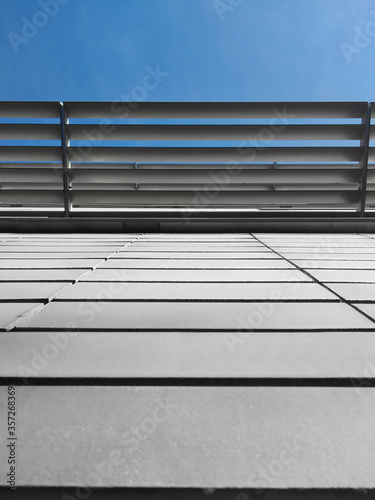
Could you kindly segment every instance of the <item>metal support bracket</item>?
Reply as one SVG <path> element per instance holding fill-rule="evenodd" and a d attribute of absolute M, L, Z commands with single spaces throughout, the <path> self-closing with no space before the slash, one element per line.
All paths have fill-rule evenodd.
<path fill-rule="evenodd" d="M 363 154 L 360 161 L 361 176 L 359 184 L 360 195 L 358 204 L 357 208 L 357 212 L 361 217 L 365 217 L 366 205 L 367 177 L 368 169 L 369 146 L 370 140 L 371 114 L 372 103 L 369 103 L 365 114 L 361 122 L 365 124 L 365 131 L 363 137 L 361 141 L 361 146 L 363 149 Z"/>
<path fill-rule="evenodd" d="M 65 217 L 70 217 L 70 210 L 71 206 L 69 192 L 69 162 L 67 154 L 67 142 L 66 129 L 67 119 L 65 111 L 64 104 L 60 101 L 60 121 L 61 141 L 62 159 L 63 181 L 64 205 L 64 213 Z"/>

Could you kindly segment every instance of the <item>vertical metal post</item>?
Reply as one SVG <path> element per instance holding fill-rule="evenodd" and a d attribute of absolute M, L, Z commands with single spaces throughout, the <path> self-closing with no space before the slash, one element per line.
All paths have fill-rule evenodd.
<path fill-rule="evenodd" d="M 64 207 L 64 213 L 65 217 L 70 217 L 70 208 L 69 185 L 69 171 L 68 173 L 69 165 L 69 161 L 67 155 L 67 143 L 66 128 L 67 120 L 64 105 L 61 101 L 60 104 L 60 124 L 61 140 L 62 158 L 63 180 Z"/>
<path fill-rule="evenodd" d="M 368 164 L 369 148 L 370 136 L 371 116 L 371 112 L 372 104 L 368 102 L 368 106 L 362 121 L 365 125 L 365 131 L 360 144 L 363 149 L 363 154 L 361 158 L 359 166 L 361 170 L 361 175 L 359 184 L 360 196 L 357 208 L 357 213 L 359 213 L 360 217 L 365 217 L 366 201 L 367 182 Z"/>
<path fill-rule="evenodd" d="M 137 191 L 139 188 L 139 183 L 136 182 L 135 185 L 135 190 Z M 134 165 L 135 169 L 138 169 L 138 162 L 135 162 Z"/>

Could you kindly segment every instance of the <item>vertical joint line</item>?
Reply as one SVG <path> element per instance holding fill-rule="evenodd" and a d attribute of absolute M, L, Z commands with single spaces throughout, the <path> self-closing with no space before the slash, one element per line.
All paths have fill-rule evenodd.
<path fill-rule="evenodd" d="M 365 216 L 366 204 L 367 178 L 368 170 L 369 144 L 370 140 L 371 114 L 371 109 L 372 105 L 370 101 L 367 107 L 367 109 L 362 121 L 365 125 L 365 132 L 363 137 L 361 141 L 361 145 L 363 148 L 363 152 L 360 163 L 361 173 L 359 188 L 360 190 L 360 201 L 359 208 L 360 216 L 363 217 Z"/>
<path fill-rule="evenodd" d="M 68 165 L 67 148 L 66 125 L 67 121 L 64 104 L 60 101 L 60 125 L 61 139 L 62 161 L 63 184 L 64 206 L 64 211 L 65 217 L 70 217 L 70 208 L 69 185 L 69 178 Z"/>

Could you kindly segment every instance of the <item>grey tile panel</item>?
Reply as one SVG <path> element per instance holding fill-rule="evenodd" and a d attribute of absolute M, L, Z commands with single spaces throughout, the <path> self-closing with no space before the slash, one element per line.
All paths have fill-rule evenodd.
<path fill-rule="evenodd" d="M 41 245 L 37 244 L 33 246 L 29 245 L 22 245 L 17 246 L 13 245 L 0 245 L 0 257 L 2 253 L 17 252 L 31 253 L 44 252 L 59 253 L 63 252 L 82 253 L 87 254 L 87 252 L 93 253 L 94 258 L 97 252 L 101 254 L 104 252 L 108 254 L 121 250 L 123 247 L 123 245 L 108 246 L 102 245 L 95 246 L 87 245 L 88 246 L 73 244 L 75 245 L 57 245 L 54 243 L 48 243 L 50 244 Z"/>
<path fill-rule="evenodd" d="M 240 260 L 265 259 L 281 259 L 283 258 L 278 256 L 273 252 L 265 248 L 257 250 L 256 252 L 235 252 L 237 251 L 229 252 L 212 252 L 208 251 L 202 252 L 198 251 L 192 252 L 187 250 L 175 252 L 176 251 L 134 251 L 130 246 L 129 249 L 124 249 L 112 256 L 115 259 L 119 258 L 138 259 L 146 259 L 150 260 L 155 259 L 203 259 L 208 260 L 212 259 L 216 260 L 221 259 L 225 260 L 236 259 Z"/>
<path fill-rule="evenodd" d="M 50 269 L 54 270 L 61 269 L 73 269 L 77 268 L 84 269 L 89 269 L 100 263 L 102 259 L 97 259 L 93 258 L 87 259 L 46 259 L 2 259 L 0 255 L 0 269 L 8 270 L 15 269 Z"/>
<path fill-rule="evenodd" d="M 251 243 L 241 244 L 243 243 L 234 244 L 230 242 L 216 243 L 207 242 L 205 243 L 198 243 L 194 242 L 190 243 L 185 242 L 177 243 L 163 242 L 165 243 L 139 242 L 135 242 L 130 245 L 133 250 L 142 250 L 161 251 L 165 250 L 180 251 L 221 251 L 260 251 L 257 249 L 265 247 L 260 243 Z"/>
<path fill-rule="evenodd" d="M 364 312 L 369 316 L 375 320 L 375 304 L 356 304 L 358 308 Z"/>
<path fill-rule="evenodd" d="M 231 379 L 246 378 L 285 379 L 344 379 L 353 378 L 352 391 L 360 394 L 367 384 L 360 380 L 372 376 L 368 369 L 375 365 L 375 332 L 349 332 L 341 331 L 307 332 L 303 331 L 289 332 L 232 333 L 204 332 L 140 332 L 97 332 L 93 331 L 75 332 L 13 331 L 1 333 L 1 341 L 8 349 L 0 351 L 0 377 L 55 378 L 73 377 L 78 378 L 131 379 L 138 378 L 163 379 L 195 378 Z"/>
<path fill-rule="evenodd" d="M 66 284 L 61 282 L 53 283 L 55 282 L 45 283 L 23 282 L 15 282 L 13 283 L 1 283 L 0 290 L 0 300 L 12 300 L 16 301 L 39 300 L 46 300 L 64 288 Z"/>
<path fill-rule="evenodd" d="M 280 269 L 272 270 L 261 269 L 253 270 L 169 270 L 146 269 L 142 270 L 122 269 L 108 269 L 98 268 L 83 278 L 83 281 L 129 281 L 152 282 L 256 282 L 292 282 L 296 281 L 301 282 L 310 282 L 314 280 L 300 271 L 292 269 L 278 270 Z"/>
<path fill-rule="evenodd" d="M 228 259 L 224 260 L 208 259 L 203 260 L 197 259 L 141 259 L 111 258 L 100 264 L 99 268 L 123 268 L 146 269 L 235 269 L 256 269 L 260 268 L 275 269 L 294 269 L 294 266 L 283 259 L 262 259 L 258 260 L 254 259 L 241 260 L 235 259 L 230 260 Z M 1 259 L 0 264 L 1 267 Z"/>
<path fill-rule="evenodd" d="M 21 387 L 17 388 L 18 406 L 18 437 L 22 447 L 22 458 L 18 465 L 18 486 L 70 486 L 86 488 L 97 486 L 99 477 L 101 487 L 146 487 L 249 488 L 269 488 L 269 476 L 267 472 L 280 454 L 289 464 L 283 468 L 283 473 L 272 476 L 272 488 L 375 488 L 375 453 L 373 416 L 375 412 L 375 392 L 373 388 L 364 388 L 358 395 L 353 388 L 309 387 L 92 387 Z M 7 451 L 4 445 L 0 450 L 0 461 L 4 463 Z M 106 471 L 101 475 L 92 475 L 96 465 Z M 0 409 L 0 418 L 5 422 L 5 404 Z M 2 386 L 0 397 L 5 400 L 7 388 Z M 1 484 L 5 485 L 6 478 L 2 475 Z"/>
<path fill-rule="evenodd" d="M 270 330 L 319 330 L 360 329 L 375 329 L 375 323 L 348 305 L 341 303 L 319 303 L 315 302 L 301 303 L 253 303 L 191 302 L 187 303 L 149 302 L 77 302 L 73 304 L 69 302 L 50 302 L 37 314 L 21 323 L 18 328 L 49 329 L 57 330 L 67 327 L 68 322 L 77 329 L 120 330 L 207 330 L 214 331 L 231 330 L 235 331 Z"/>
<path fill-rule="evenodd" d="M 35 259 L 86 259 L 90 260 L 94 259 L 98 260 L 106 258 L 111 255 L 112 251 L 100 252 L 89 251 L 85 252 L 53 252 L 46 249 L 42 250 L 38 249 L 38 251 L 34 252 L 0 252 L 0 259 L 26 260 Z"/>
<path fill-rule="evenodd" d="M 205 300 L 209 301 L 222 300 L 250 300 L 254 301 L 265 300 L 302 300 L 323 300 L 330 301 L 339 299 L 325 288 L 314 283 L 193 283 L 143 283 L 129 282 L 125 283 L 85 282 L 78 282 L 67 289 L 57 300 L 160 300 Z"/>
<path fill-rule="evenodd" d="M 0 303 L 0 330 L 5 330 L 8 326 L 28 312 L 41 304 L 33 303 L 22 302 L 10 303 Z M 1 340 L 1 334 L 0 337 Z"/>
<path fill-rule="evenodd" d="M 299 266 L 304 268 L 309 271 L 309 269 L 365 269 L 371 269 L 375 270 L 375 260 L 344 260 L 346 261 L 338 260 L 320 260 L 314 263 L 314 266 L 310 268 L 311 261 L 305 260 L 307 261 L 294 259 L 293 262 Z"/>
<path fill-rule="evenodd" d="M 375 270 L 361 270 L 357 269 L 353 270 L 324 270 L 320 270 L 312 269 L 308 272 L 320 281 L 328 283 L 341 282 L 347 282 L 358 283 L 362 282 L 375 283 Z"/>
<path fill-rule="evenodd" d="M 330 283 L 329 288 L 344 298 L 349 301 L 371 301 L 375 302 L 375 283 Z"/>
<path fill-rule="evenodd" d="M 30 281 L 36 282 L 53 281 L 51 282 L 58 281 L 71 282 L 87 271 L 87 269 L 75 269 L 14 269 L 6 270 L 0 269 L 0 282 L 5 281 L 19 281 L 23 282 Z"/>
<path fill-rule="evenodd" d="M 352 254 L 354 253 L 375 255 L 375 246 L 360 247 L 355 245 L 352 247 L 335 247 L 331 245 L 324 247 L 318 247 L 308 246 L 304 247 L 292 245 L 288 247 L 277 247 L 274 245 L 271 247 L 277 252 L 282 254 L 289 253 L 318 253 L 337 254 Z"/>
<path fill-rule="evenodd" d="M 357 253 L 353 252 L 347 253 L 337 253 L 330 249 L 327 251 L 324 250 L 315 252 L 283 252 L 281 254 L 284 258 L 292 260 L 296 262 L 303 260 L 308 261 L 332 261 L 330 260 L 339 261 L 358 262 L 363 260 L 366 261 L 375 261 L 375 252 L 367 253 Z"/>

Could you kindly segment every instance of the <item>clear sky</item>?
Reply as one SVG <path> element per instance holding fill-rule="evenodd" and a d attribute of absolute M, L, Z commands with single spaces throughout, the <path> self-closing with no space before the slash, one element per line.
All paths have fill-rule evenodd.
<path fill-rule="evenodd" d="M 0 0 L 0 36 L 1 100 L 127 100 L 170 101 L 224 101 L 375 100 L 375 0 L 5 0 Z"/>

